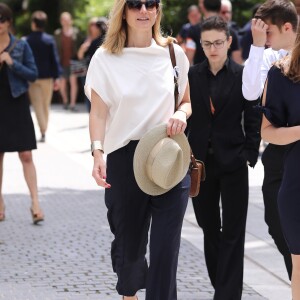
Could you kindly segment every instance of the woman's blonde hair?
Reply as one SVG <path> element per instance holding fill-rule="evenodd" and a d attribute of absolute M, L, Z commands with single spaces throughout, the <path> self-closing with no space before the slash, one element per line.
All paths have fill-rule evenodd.
<path fill-rule="evenodd" d="M 105 40 L 102 46 L 105 49 L 109 52 L 115 54 L 120 54 L 126 45 L 127 41 L 127 24 L 124 18 L 124 13 L 126 2 L 126 0 L 115 0 L 112 8 L 110 14 L 108 25 L 108 29 Z M 157 10 L 157 15 L 155 23 L 152 30 L 154 39 L 158 45 L 164 47 L 173 42 L 175 40 L 171 37 L 164 37 L 161 30 L 162 7 L 161 2 Z"/>
<path fill-rule="evenodd" d="M 295 45 L 291 54 L 291 55 L 288 56 L 280 60 L 276 65 L 280 68 L 284 75 L 294 82 L 300 82 L 300 32 L 298 29 L 298 32 L 296 40 Z"/>

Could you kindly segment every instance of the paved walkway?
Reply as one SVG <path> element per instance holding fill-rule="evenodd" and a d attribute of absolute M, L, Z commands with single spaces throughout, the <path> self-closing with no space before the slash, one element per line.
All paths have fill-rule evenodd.
<path fill-rule="evenodd" d="M 6 206 L 6 221 L 0 224 L 0 299 L 11 300 L 77 300 L 93 299 L 108 300 L 121 299 L 114 291 L 116 278 L 111 269 L 110 258 L 110 242 L 112 238 L 106 219 L 106 210 L 103 199 L 103 189 L 97 187 L 91 177 L 92 158 L 89 151 L 88 116 L 84 110 L 84 106 L 80 106 L 80 112 L 74 113 L 63 111 L 59 105 L 53 105 L 51 114 L 49 130 L 46 144 L 38 144 L 39 149 L 34 154 L 38 175 L 40 198 L 46 217 L 44 224 L 37 226 L 31 225 L 31 218 L 29 210 L 30 203 L 27 188 L 23 180 L 21 166 L 15 153 L 5 155 L 4 183 L 3 187 Z M 290 300 L 289 284 L 283 262 L 267 232 L 263 217 L 263 206 L 260 188 L 262 177 L 262 168 L 260 162 L 256 169 L 250 171 L 250 201 L 247 227 L 243 300 Z M 184 223 L 178 273 L 178 300 L 211 300 L 213 293 L 206 270 L 203 253 L 203 237 L 201 231 L 196 224 L 191 205 L 189 204 Z M 138 293 L 140 299 L 144 299 L 144 291 Z"/>

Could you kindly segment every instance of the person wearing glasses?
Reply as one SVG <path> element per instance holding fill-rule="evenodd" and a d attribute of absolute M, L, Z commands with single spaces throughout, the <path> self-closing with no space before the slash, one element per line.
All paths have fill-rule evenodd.
<path fill-rule="evenodd" d="M 201 30 L 201 22 L 195 25 L 191 26 L 187 34 L 186 41 L 186 54 L 189 60 L 191 65 L 203 62 L 205 59 L 205 55 L 201 46 L 199 37 Z M 206 19 L 212 16 L 220 15 L 221 5 L 221 0 L 199 0 L 199 8 L 203 15 L 203 19 Z M 231 47 L 230 48 L 228 54 L 235 62 L 241 63 L 240 47 L 237 34 L 234 30 L 230 29 L 230 34 L 232 37 Z"/>
<path fill-rule="evenodd" d="M 30 111 L 27 93 L 29 85 L 29 81 L 34 82 L 37 78 L 38 72 L 31 49 L 27 42 L 23 40 L 18 40 L 11 34 L 9 30 L 12 23 L 12 10 L 5 4 L 0 2 L 0 89 L 1 93 L 0 102 L 0 197 L 0 221 L 5 221 L 5 215 L 4 200 L 2 194 L 3 162 L 5 152 L 18 152 L 23 167 L 23 171 L 26 182 L 29 189 L 32 202 L 30 211 L 31 211 L 33 222 L 36 224 L 44 219 L 44 215 L 39 205 L 36 170 L 32 157 L 32 150 L 36 148 L 36 144 L 35 133 Z"/>
<path fill-rule="evenodd" d="M 92 57 L 87 74 L 85 89 L 86 94 L 91 101 L 90 122 L 90 135 L 94 160 L 93 177 L 98 185 L 105 188 L 105 202 L 108 209 L 107 215 L 110 227 L 114 236 L 111 251 L 113 269 L 118 278 L 116 290 L 125 300 L 136 300 L 138 290 L 146 288 L 146 300 L 177 300 L 176 277 L 181 230 L 190 187 L 190 176 L 185 174 L 182 180 L 175 186 L 156 196 L 143 191 L 137 183 L 133 170 L 133 157 L 139 140 L 159 124 L 166 123 L 163 135 L 175 138 L 183 137 L 187 119 L 191 113 L 188 79 L 189 62 L 180 45 L 173 44 L 179 73 L 179 96 L 177 109 L 174 113 L 174 75 L 169 50 L 169 46 L 175 39 L 162 36 L 160 24 L 162 15 L 162 7 L 159 0 L 115 0 L 110 15 L 109 25 L 105 41 Z M 150 267 L 145 257 L 150 223 L 151 221 L 150 242 Z M 104 153 L 108 156 L 105 162 Z M 188 145 L 188 161 L 190 154 Z"/>
<path fill-rule="evenodd" d="M 193 113 L 189 120 L 187 132 L 191 147 L 196 158 L 205 162 L 206 170 L 206 180 L 202 183 L 199 195 L 193 198 L 193 206 L 198 225 L 202 228 L 204 235 L 204 253 L 209 276 L 215 291 L 213 300 L 240 300 L 242 296 L 243 282 L 243 265 L 245 232 L 248 201 L 248 166 L 254 167 L 257 161 L 260 138 L 259 132 L 260 124 L 260 113 L 252 107 L 258 102 L 249 102 L 242 96 L 242 73 L 243 67 L 228 57 L 228 51 L 231 45 L 232 38 L 227 23 L 219 16 L 214 16 L 203 21 L 201 29 L 201 44 L 206 56 L 205 61 L 190 68 L 189 77 L 192 109 Z"/>

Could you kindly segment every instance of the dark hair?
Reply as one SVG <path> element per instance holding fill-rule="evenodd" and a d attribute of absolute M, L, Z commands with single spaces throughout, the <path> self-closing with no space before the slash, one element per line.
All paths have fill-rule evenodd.
<path fill-rule="evenodd" d="M 99 17 L 95 23 L 96 26 L 101 30 L 101 34 L 104 35 L 106 34 L 107 28 L 107 22 L 108 22 L 107 18 L 103 17 Z"/>
<path fill-rule="evenodd" d="M 204 0 L 203 3 L 204 8 L 208 11 L 211 12 L 215 12 L 219 13 L 221 9 L 221 0 Z"/>
<path fill-rule="evenodd" d="M 11 9 L 6 4 L 2 3 L 0 3 L 0 18 L 1 20 L 11 22 L 13 18 L 13 14 Z"/>
<path fill-rule="evenodd" d="M 289 0 L 268 0 L 260 6 L 255 15 L 255 18 L 261 19 L 264 21 L 270 21 L 272 25 L 276 25 L 280 29 L 286 22 L 291 23 L 294 32 L 298 31 L 297 30 L 298 24 L 298 20 L 297 11 L 294 4 Z"/>
<path fill-rule="evenodd" d="M 31 17 L 31 21 L 35 24 L 38 29 L 43 30 L 44 30 L 47 24 L 47 20 L 48 20 L 47 14 L 43 11 L 35 11 L 32 15 Z"/>
<path fill-rule="evenodd" d="M 224 32 L 227 38 L 227 40 L 230 36 L 230 32 L 228 24 L 224 19 L 219 16 L 213 16 L 204 20 L 201 25 L 201 32 L 213 30 L 220 31 Z"/>

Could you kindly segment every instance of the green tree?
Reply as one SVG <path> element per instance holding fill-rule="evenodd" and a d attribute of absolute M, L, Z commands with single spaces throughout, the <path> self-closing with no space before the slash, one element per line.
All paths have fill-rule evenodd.
<path fill-rule="evenodd" d="M 85 31 L 86 30 L 89 19 L 93 17 L 99 17 L 103 16 L 108 17 L 109 11 L 111 9 L 113 2 L 113 0 L 86 0 L 86 4 L 85 4 L 84 8 L 78 8 L 77 6 L 74 12 L 75 14 L 75 22 L 78 27 L 83 31 Z"/>
<path fill-rule="evenodd" d="M 114 0 L 1 0 L 10 6 L 14 12 L 15 18 L 15 25 L 17 34 L 22 35 L 28 33 L 30 30 L 30 16 L 33 11 L 38 10 L 43 10 L 48 14 L 49 20 L 47 31 L 51 33 L 59 26 L 59 16 L 62 11 L 69 11 L 74 17 L 75 23 L 82 31 L 86 31 L 88 20 L 94 16 L 107 16 Z M 164 17 L 162 23 L 164 32 L 176 36 L 181 26 L 187 22 L 187 9 L 190 5 L 197 4 L 199 0 L 162 0 L 164 11 Z M 233 19 L 241 26 L 245 24 L 251 17 L 252 13 L 251 8 L 257 3 L 265 2 L 263 0 L 231 0 L 233 5 Z"/>
<path fill-rule="evenodd" d="M 233 11 L 233 20 L 235 21 L 241 26 L 245 24 L 247 22 L 252 18 L 252 9 L 255 5 L 259 3 L 263 3 L 265 1 L 255 0 L 246 0 L 242 1 L 236 0 L 230 0 L 232 1 Z"/>
<path fill-rule="evenodd" d="M 162 23 L 163 30 L 168 34 L 173 35 L 171 36 L 176 36 L 180 29 L 182 25 L 188 22 L 187 17 L 187 10 L 190 5 L 192 5 L 197 4 L 197 0 L 184 0 L 186 1 L 178 0 L 166 0 L 161 2 L 163 2 L 163 11 L 164 15 Z"/>

